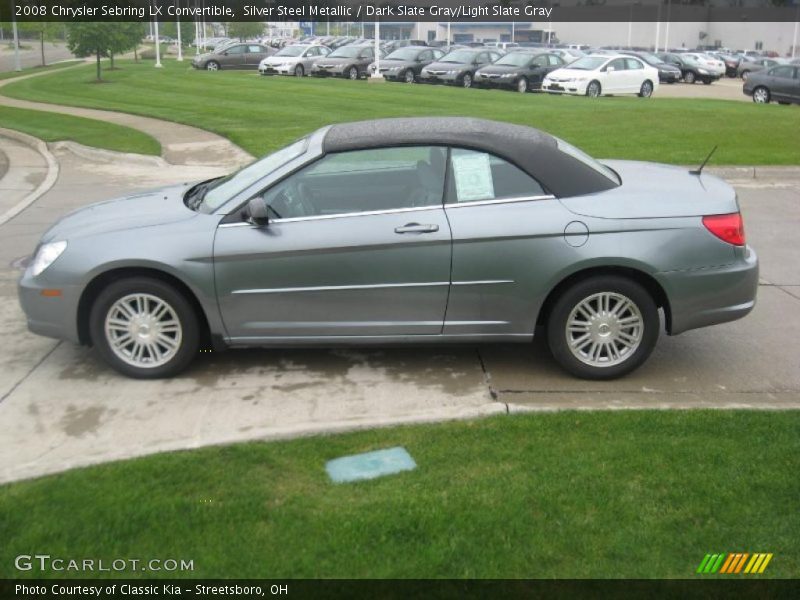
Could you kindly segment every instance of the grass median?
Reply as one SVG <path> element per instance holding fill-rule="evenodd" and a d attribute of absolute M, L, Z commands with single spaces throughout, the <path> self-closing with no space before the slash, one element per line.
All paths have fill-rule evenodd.
<path fill-rule="evenodd" d="M 319 127 L 337 122 L 393 116 L 462 115 L 504 120 L 538 127 L 568 140 L 597 157 L 649 160 L 679 164 L 699 164 L 716 143 L 720 146 L 711 164 L 794 165 L 800 163 L 800 111 L 793 106 L 761 105 L 723 100 L 611 97 L 597 99 L 530 94 L 522 95 L 514 92 L 391 83 L 379 85 L 343 80 L 260 76 L 252 71 L 194 72 L 187 63 L 166 60 L 163 69 L 154 69 L 152 63 L 118 62 L 121 70 L 103 73 L 108 84 L 94 85 L 89 70 L 71 70 L 9 84 L 1 92 L 15 98 L 116 110 L 175 121 L 214 131 L 228 138 L 255 155 L 261 155 Z"/>
<path fill-rule="evenodd" d="M 51 71 L 74 66 L 81 64 L 84 60 L 77 59 L 71 60 L 62 61 L 43 66 L 39 65 L 22 69 L 19 71 L 8 71 L 0 72 L 0 80 L 3 80 L 28 75 Z"/>
<path fill-rule="evenodd" d="M 131 128 L 92 119 L 41 111 L 0 106 L 0 126 L 23 132 L 48 142 L 71 140 L 84 145 L 121 152 L 129 152 L 150 155 L 160 155 L 161 149 L 159 142 L 147 134 Z"/>
<path fill-rule="evenodd" d="M 3 577 L 82 576 L 72 572 L 13 572 L 14 556 L 36 552 L 64 558 L 168 558 L 193 560 L 194 571 L 181 573 L 121 572 L 114 576 L 272 577 L 565 578 L 583 577 L 692 578 L 706 552 L 769 552 L 775 555 L 763 577 L 793 577 L 800 571 L 800 514 L 797 509 L 800 444 L 800 412 L 704 411 L 632 411 L 628 412 L 575 412 L 506 416 L 445 424 L 402 427 L 268 443 L 253 443 L 151 456 L 0 487 L 0 563 Z M 323 468 L 326 461 L 336 457 L 398 445 L 406 447 L 419 466 L 413 471 L 361 483 L 331 484 Z"/>

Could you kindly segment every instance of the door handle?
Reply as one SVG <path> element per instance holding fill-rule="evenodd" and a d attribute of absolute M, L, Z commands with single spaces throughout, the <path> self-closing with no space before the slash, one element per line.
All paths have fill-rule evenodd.
<path fill-rule="evenodd" d="M 428 233 L 437 232 L 440 227 L 436 224 L 429 224 L 409 223 L 403 226 L 397 227 L 393 230 L 398 234 L 413 233 Z"/>

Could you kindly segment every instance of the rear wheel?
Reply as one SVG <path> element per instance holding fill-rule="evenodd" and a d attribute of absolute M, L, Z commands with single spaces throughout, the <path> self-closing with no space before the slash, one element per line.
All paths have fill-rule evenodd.
<path fill-rule="evenodd" d="M 294 70 L 294 75 L 297 77 L 304 77 L 305 74 L 303 65 L 297 65 Z"/>
<path fill-rule="evenodd" d="M 586 89 L 586 96 L 595 98 L 599 97 L 601 93 L 601 84 L 597 81 L 591 81 L 588 85 Z"/>
<path fill-rule="evenodd" d="M 696 76 L 694 72 L 692 71 L 687 71 L 684 75 L 684 81 L 689 84 L 694 84 L 696 80 Z"/>
<path fill-rule="evenodd" d="M 89 321 L 91 338 L 96 350 L 107 363 L 122 374 L 135 378 L 148 379 L 174 376 L 187 367 L 198 351 L 200 338 L 198 317 L 188 300 L 172 286 L 160 280 L 142 277 L 134 277 L 112 283 L 101 292 L 92 306 Z"/>
<path fill-rule="evenodd" d="M 517 85 L 517 91 L 521 93 L 526 93 L 528 90 L 529 85 L 528 82 L 527 78 L 523 77 L 522 77 L 518 80 Z"/>
<path fill-rule="evenodd" d="M 653 82 L 647 80 L 642 83 L 639 94 L 640 97 L 647 98 L 651 97 L 653 92 Z"/>
<path fill-rule="evenodd" d="M 555 359 L 565 370 L 580 378 L 601 380 L 619 377 L 631 372 L 643 364 L 655 346 L 659 331 L 658 309 L 651 295 L 638 283 L 620 276 L 596 276 L 577 283 L 565 291 L 555 303 L 547 324 L 548 343 Z"/>
<path fill-rule="evenodd" d="M 770 93 L 768 89 L 763 86 L 758 86 L 753 92 L 753 101 L 756 103 L 765 103 L 765 104 L 770 102 Z"/>

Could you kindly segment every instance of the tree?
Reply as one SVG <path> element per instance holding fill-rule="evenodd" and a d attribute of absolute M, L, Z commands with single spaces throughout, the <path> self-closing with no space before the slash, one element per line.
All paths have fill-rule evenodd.
<path fill-rule="evenodd" d="M 190 20 L 182 20 L 180 24 L 181 36 L 181 41 L 183 45 L 191 44 L 191 42 L 195 35 L 194 22 Z M 173 20 L 160 22 L 160 32 L 165 36 L 177 39 L 177 23 Z"/>
<path fill-rule="evenodd" d="M 116 29 L 119 24 L 108 22 L 87 22 L 75 21 L 68 24 L 68 38 L 67 45 L 70 51 L 78 57 L 96 56 L 96 80 L 101 82 L 101 58 L 109 55 L 110 48 L 115 44 Z"/>
<path fill-rule="evenodd" d="M 137 48 L 143 36 L 143 30 L 140 23 L 136 22 L 122 22 L 116 24 L 112 38 L 112 42 L 109 47 L 110 69 L 114 70 L 114 55 Z"/>
<path fill-rule="evenodd" d="M 228 28 L 228 36 L 235 38 L 239 38 L 242 42 L 249 38 L 260 37 L 264 31 L 264 24 L 261 22 L 248 22 L 244 21 L 240 22 L 231 22 Z"/>
<path fill-rule="evenodd" d="M 20 32 L 23 36 L 26 34 L 39 40 L 41 56 L 41 66 L 46 66 L 45 53 L 45 41 L 55 40 L 60 28 L 59 23 L 47 22 L 40 22 L 34 21 L 32 22 L 19 22 L 18 27 Z"/>

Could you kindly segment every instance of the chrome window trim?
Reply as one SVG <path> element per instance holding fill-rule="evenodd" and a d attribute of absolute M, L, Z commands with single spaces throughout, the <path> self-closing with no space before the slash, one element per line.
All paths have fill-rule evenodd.
<path fill-rule="evenodd" d="M 269 223 L 286 223 L 319 220 L 325 220 L 349 217 L 371 216 L 389 214 L 398 214 L 412 212 L 436 210 L 442 210 L 443 206 L 441 204 L 418 207 L 412 207 L 371 211 L 365 211 L 327 215 L 319 215 L 303 217 L 283 218 L 270 219 Z M 256 227 L 246 222 L 239 222 L 237 223 L 224 223 L 219 225 L 219 227 L 230 227 L 247 226 Z"/>
<path fill-rule="evenodd" d="M 457 286 L 482 285 L 505 284 L 511 283 L 515 283 L 515 280 L 479 280 L 475 281 L 456 281 L 452 282 L 452 285 Z"/>
<path fill-rule="evenodd" d="M 537 196 L 516 197 L 510 198 L 506 198 L 487 200 L 464 202 L 449 202 L 445 204 L 445 208 L 458 208 L 470 206 L 476 206 L 497 204 L 523 202 L 542 200 L 555 199 L 555 195 L 539 195 Z"/>

